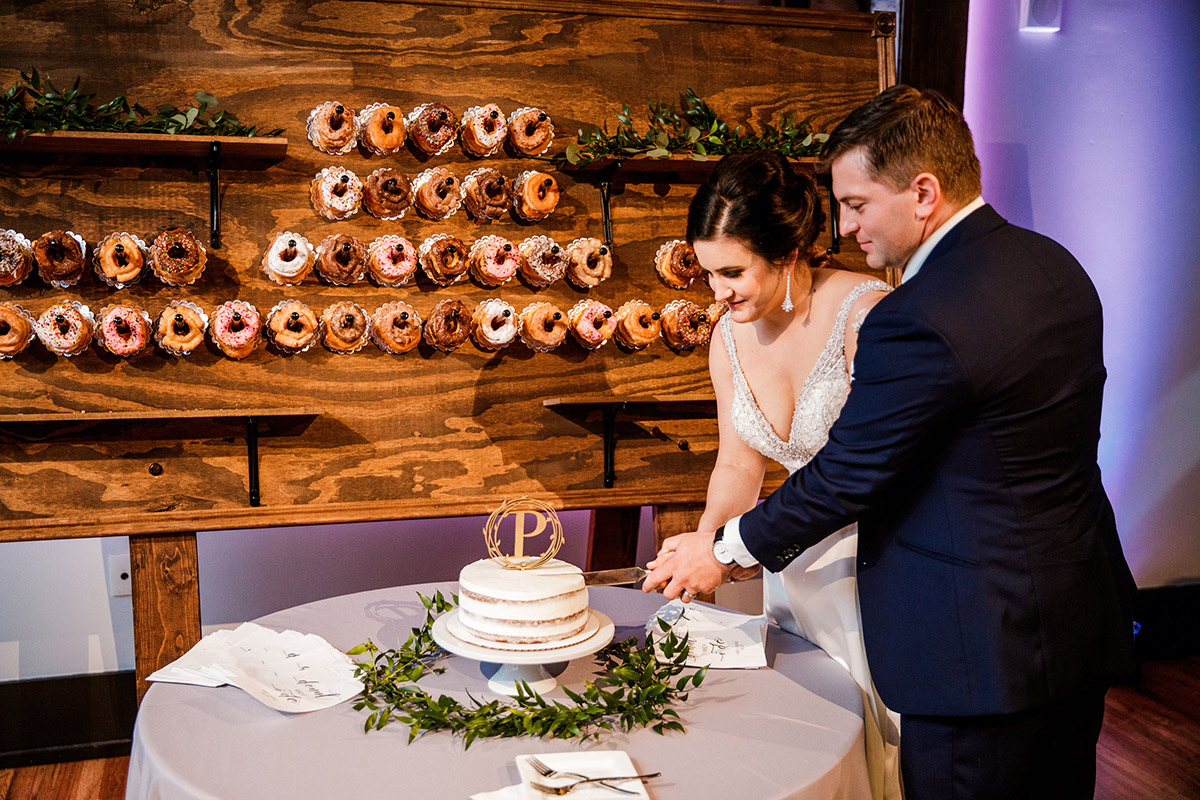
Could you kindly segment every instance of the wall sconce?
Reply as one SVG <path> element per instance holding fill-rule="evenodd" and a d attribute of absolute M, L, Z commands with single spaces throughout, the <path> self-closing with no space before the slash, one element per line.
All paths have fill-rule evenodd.
<path fill-rule="evenodd" d="M 1020 7 L 1020 31 L 1042 33 L 1058 32 L 1061 27 L 1062 6 L 1063 0 L 1021 0 Z"/>

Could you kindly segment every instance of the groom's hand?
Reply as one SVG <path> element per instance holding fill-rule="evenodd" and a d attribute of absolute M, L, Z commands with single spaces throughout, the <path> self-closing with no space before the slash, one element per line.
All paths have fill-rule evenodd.
<path fill-rule="evenodd" d="M 689 602 L 695 595 L 714 591 L 716 587 L 728 580 L 735 567 L 721 564 L 712 553 L 714 532 L 691 532 L 668 538 L 655 559 L 646 565 L 650 572 L 643 582 L 643 591 L 650 592 L 661 588 L 668 601 L 682 596 L 684 602 Z"/>

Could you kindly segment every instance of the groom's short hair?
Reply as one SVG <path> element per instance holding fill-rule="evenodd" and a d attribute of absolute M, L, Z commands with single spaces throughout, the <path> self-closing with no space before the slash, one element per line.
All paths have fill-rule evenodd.
<path fill-rule="evenodd" d="M 827 172 L 837 158 L 857 148 L 863 148 L 870 177 L 899 191 L 908 185 L 919 173 L 928 172 L 937 177 L 945 196 L 955 204 L 967 204 L 981 193 L 980 164 L 975 152 L 971 132 L 960 110 L 942 94 L 931 90 L 921 91 L 905 85 L 896 85 L 885 90 L 853 112 L 835 128 L 822 150 L 821 166 Z"/>

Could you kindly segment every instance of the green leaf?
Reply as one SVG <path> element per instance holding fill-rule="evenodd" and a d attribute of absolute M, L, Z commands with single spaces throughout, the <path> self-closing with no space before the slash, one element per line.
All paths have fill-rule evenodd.
<path fill-rule="evenodd" d="M 197 101 L 202 105 L 210 108 L 218 105 L 218 101 L 216 97 L 204 91 L 197 91 L 194 96 Z"/>

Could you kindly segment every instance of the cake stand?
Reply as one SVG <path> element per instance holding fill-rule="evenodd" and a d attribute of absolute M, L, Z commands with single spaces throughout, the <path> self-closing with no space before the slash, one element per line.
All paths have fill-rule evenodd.
<path fill-rule="evenodd" d="M 583 631 L 559 646 L 548 648 L 543 645 L 504 645 L 477 639 L 464 629 L 458 619 L 458 608 L 437 617 L 432 628 L 432 637 L 437 644 L 453 654 L 487 663 L 501 665 L 488 681 L 488 687 L 493 691 L 512 696 L 517 695 L 517 684 L 522 681 L 539 694 L 547 692 L 557 687 L 557 679 L 545 669 L 546 665 L 560 663 L 591 655 L 603 648 L 614 638 L 615 628 L 611 619 L 599 611 L 588 608 L 589 619 Z"/>

